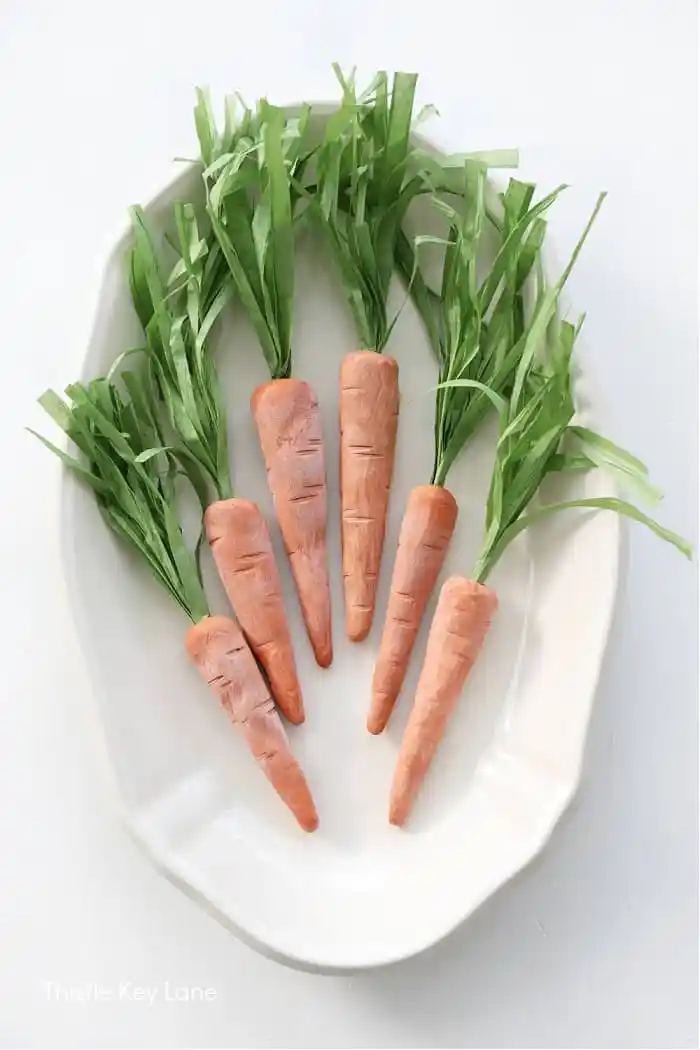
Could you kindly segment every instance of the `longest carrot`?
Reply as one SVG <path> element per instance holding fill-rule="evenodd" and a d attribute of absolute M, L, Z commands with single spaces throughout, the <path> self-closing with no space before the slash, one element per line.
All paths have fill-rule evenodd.
<path fill-rule="evenodd" d="M 429 634 L 426 652 L 411 712 L 398 755 L 389 804 L 389 821 L 403 826 L 439 746 L 466 679 L 480 653 L 497 607 L 497 594 L 485 583 L 506 548 L 525 528 L 551 514 L 567 509 L 610 510 L 642 523 L 690 557 L 690 545 L 662 527 L 629 502 L 613 497 L 581 498 L 529 508 L 544 478 L 553 471 L 585 470 L 597 465 L 617 468 L 623 478 L 652 499 L 659 496 L 649 485 L 646 467 L 628 453 L 586 428 L 574 424 L 572 352 L 578 328 L 556 319 L 556 300 L 580 247 L 580 243 L 563 277 L 551 290 L 543 290 L 519 348 L 519 360 L 507 400 L 491 389 L 488 394 L 500 413 L 500 431 L 486 513 L 484 540 L 471 579 L 453 576 L 443 584 Z M 471 381 L 453 379 L 449 390 Z"/>
<path fill-rule="evenodd" d="M 298 724 L 304 721 L 304 708 L 276 562 L 266 521 L 255 503 L 233 495 L 229 466 L 226 412 L 207 344 L 210 331 L 233 291 L 225 260 L 215 239 L 201 237 L 193 205 L 175 204 L 174 213 L 180 252 L 169 282 L 163 281 L 159 257 L 143 211 L 139 207 L 132 210 L 135 243 L 130 258 L 131 296 L 145 331 L 149 363 L 172 425 L 182 444 L 172 452 L 198 491 L 204 511 L 204 525 L 219 575 L 251 648 L 266 673 L 279 708 L 292 723 Z M 212 486 L 218 498 L 209 500 Z"/>
<path fill-rule="evenodd" d="M 307 631 L 317 663 L 326 668 L 332 661 L 331 611 L 326 548 L 327 501 L 322 426 L 317 398 L 308 383 L 291 377 L 292 306 L 294 282 L 293 210 L 299 192 L 295 187 L 310 156 L 305 144 L 308 106 L 298 120 L 285 119 L 283 112 L 262 100 L 254 113 L 245 109 L 236 139 L 227 149 L 218 146 L 216 126 L 208 106 L 198 106 L 197 125 L 205 172 L 208 214 L 242 304 L 253 322 L 270 370 L 271 380 L 253 392 L 251 402 L 278 522 L 296 586 Z"/>
<path fill-rule="evenodd" d="M 185 643 L 190 657 L 232 721 L 236 725 L 268 780 L 304 830 L 314 831 L 319 819 L 304 775 L 292 752 L 273 700 L 239 625 L 232 619 L 210 615 L 196 556 L 184 541 L 177 511 L 172 454 L 160 445 L 160 428 L 151 384 L 140 373 L 127 372 L 120 379 L 133 396 L 123 398 L 119 381 L 111 377 L 67 388 L 71 403 L 66 403 L 49 390 L 39 401 L 82 452 L 84 461 L 77 460 L 37 435 L 83 482 L 92 488 L 105 521 L 147 564 L 151 572 L 192 621 Z"/>
<path fill-rule="evenodd" d="M 430 484 L 417 486 L 410 494 L 404 514 L 392 576 L 388 605 L 372 685 L 372 694 L 367 723 L 370 733 L 382 733 L 398 699 L 424 613 L 442 568 L 457 521 L 458 507 L 454 495 L 445 487 L 448 471 L 490 408 L 489 392 L 507 393 L 512 386 L 522 348 L 524 325 L 523 286 L 537 257 L 544 233 L 543 214 L 560 193 L 559 189 L 531 207 L 535 187 L 512 179 L 502 199 L 501 243 L 490 270 L 481 285 L 477 285 L 476 270 L 486 212 L 485 194 L 486 168 L 479 160 L 466 160 L 462 190 L 464 205 L 460 214 L 440 200 L 439 209 L 450 218 L 450 230 L 446 240 L 440 296 L 429 294 L 413 257 L 403 258 L 402 270 L 412 272 L 414 292 L 441 368 L 435 408 L 435 460 Z M 405 238 L 397 244 L 397 251 L 412 252 Z M 460 385 L 450 385 L 453 379 L 461 379 Z"/>

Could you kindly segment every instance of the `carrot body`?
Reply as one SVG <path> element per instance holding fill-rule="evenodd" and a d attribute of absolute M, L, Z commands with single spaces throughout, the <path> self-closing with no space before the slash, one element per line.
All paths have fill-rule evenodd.
<path fill-rule="evenodd" d="M 256 423 L 277 518 L 293 574 L 308 635 L 318 664 L 326 668 L 332 661 L 331 611 L 326 546 L 327 505 L 322 426 L 317 399 L 309 384 L 295 379 L 277 379 L 259 386 L 252 395 L 251 407 Z"/>
<path fill-rule="evenodd" d="M 391 791 L 389 817 L 391 823 L 400 826 L 404 824 L 410 813 L 413 803 L 444 733 L 449 716 L 454 708 L 466 678 L 480 651 L 497 607 L 497 595 L 490 588 L 461 577 L 451 577 L 443 584 L 431 627 L 424 661 L 413 706 L 401 745 Z"/>
<path fill-rule="evenodd" d="M 341 365 L 340 386 L 340 435 L 341 535 L 347 635 L 351 641 L 362 641 L 368 634 L 373 620 L 377 583 L 384 541 L 387 509 L 394 464 L 399 405 L 398 366 L 394 359 L 371 351 L 359 351 L 345 356 Z"/>
<path fill-rule="evenodd" d="M 235 498 L 215 502 L 207 508 L 204 518 L 206 533 L 221 580 L 250 646 L 267 675 L 274 698 L 282 713 L 295 725 L 304 722 L 304 708 L 277 568 L 267 523 L 256 504 L 248 500 Z"/>
<path fill-rule="evenodd" d="M 186 645 L 191 658 L 203 677 L 218 696 L 231 721 L 241 729 L 251 751 L 275 790 L 292 812 L 303 830 L 314 831 L 318 825 L 318 817 L 304 774 L 291 752 L 286 734 L 270 693 L 241 631 L 233 619 L 210 615 L 189 629 L 186 638 Z"/>
<path fill-rule="evenodd" d="M 372 700 L 367 722 L 368 731 L 375 734 L 383 732 L 400 692 L 424 612 L 442 567 L 457 519 L 457 503 L 449 491 L 435 484 L 415 487 L 410 494 L 402 522 L 392 579 L 386 617 L 372 683 Z"/>

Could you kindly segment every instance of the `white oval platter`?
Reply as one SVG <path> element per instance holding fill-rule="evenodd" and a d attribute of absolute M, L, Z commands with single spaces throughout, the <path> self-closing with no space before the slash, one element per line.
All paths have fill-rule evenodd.
<path fill-rule="evenodd" d="M 553 518 L 519 537 L 493 575 L 501 604 L 481 659 L 473 672 L 408 826 L 402 831 L 387 824 L 387 800 L 396 754 L 415 685 L 430 616 L 426 618 L 402 697 L 387 731 L 376 739 L 365 731 L 365 715 L 400 519 L 410 487 L 430 480 L 435 364 L 413 305 L 405 307 L 387 348 L 399 361 L 402 400 L 396 465 L 375 625 L 367 641 L 353 645 L 344 638 L 339 539 L 337 388 L 340 358 L 357 344 L 335 271 L 322 242 L 309 230 L 299 239 L 293 373 L 313 383 L 323 409 L 329 490 L 329 560 L 332 579 L 335 659 L 328 671 L 314 665 L 274 520 L 262 459 L 249 410 L 249 393 L 269 376 L 251 328 L 234 306 L 223 319 L 214 347 L 226 395 L 235 492 L 260 503 L 274 534 L 308 718 L 289 734 L 315 796 L 322 824 L 313 836 L 299 831 L 191 665 L 184 649 L 185 619 L 144 569 L 105 527 L 90 495 L 66 476 L 62 509 L 63 555 L 71 603 L 125 820 L 149 854 L 168 876 L 252 946 L 290 965 L 325 972 L 371 967 L 410 957 L 443 938 L 542 849 L 578 786 L 586 734 L 616 593 L 620 526 L 613 514 L 568 513 Z M 104 374 L 118 353 L 140 342 L 125 275 L 126 231 L 108 257 L 82 376 Z M 479 544 L 495 434 L 487 426 L 455 465 L 448 481 L 461 506 L 458 526 L 443 575 L 469 573 Z M 146 208 L 161 229 L 172 201 L 202 195 L 197 171 L 186 167 Z M 609 495 L 610 482 L 596 472 L 567 481 L 557 495 Z M 227 612 L 227 604 L 208 559 L 204 569 L 214 610 Z M 577 388 L 585 404 L 585 377 Z M 404 297 L 397 281 L 395 305 Z"/>

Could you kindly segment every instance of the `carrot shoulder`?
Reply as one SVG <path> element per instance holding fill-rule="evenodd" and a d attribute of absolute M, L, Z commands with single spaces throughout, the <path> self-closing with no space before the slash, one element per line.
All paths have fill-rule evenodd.
<path fill-rule="evenodd" d="M 445 731 L 447 721 L 454 708 L 466 678 L 480 652 L 497 606 L 497 595 L 490 588 L 461 577 L 450 577 L 442 587 L 429 635 L 425 657 L 414 701 L 399 753 L 390 797 L 389 818 L 392 824 L 402 826 L 409 815 L 415 798 Z"/>
<path fill-rule="evenodd" d="M 379 734 L 386 726 L 403 684 L 411 654 L 426 606 L 441 570 L 457 519 L 457 503 L 449 491 L 435 484 L 415 487 L 410 494 L 402 522 L 392 577 L 387 611 L 372 686 L 372 697 L 367 726 L 370 733 Z"/>
<path fill-rule="evenodd" d="M 276 379 L 259 386 L 252 395 L 251 408 L 256 422 L 277 518 L 293 574 L 308 635 L 318 664 L 324 668 L 332 662 L 331 610 L 326 548 L 327 500 L 322 427 L 318 401 L 308 383 L 294 379 Z"/>
<path fill-rule="evenodd" d="M 232 721 L 242 732 L 251 751 L 275 790 L 292 812 L 303 830 L 312 831 L 318 826 L 318 817 L 304 774 L 291 752 L 286 734 L 270 693 L 240 629 L 233 619 L 219 616 L 210 616 L 191 627 L 186 636 L 186 644 L 190 657 L 202 676 L 218 696 L 222 705 Z"/>
<path fill-rule="evenodd" d="M 387 510 L 394 463 L 399 406 L 398 365 L 394 359 L 372 351 L 359 351 L 345 356 L 341 365 L 340 388 L 340 435 L 341 535 L 347 635 L 351 641 L 361 641 L 368 635 L 373 619 L 377 584 L 384 542 Z"/>
<path fill-rule="evenodd" d="M 249 500 L 234 498 L 215 502 L 207 508 L 204 519 L 207 536 L 220 577 L 249 645 L 267 675 L 274 698 L 282 713 L 295 725 L 304 722 L 304 708 L 277 568 L 267 523 L 256 504 Z"/>

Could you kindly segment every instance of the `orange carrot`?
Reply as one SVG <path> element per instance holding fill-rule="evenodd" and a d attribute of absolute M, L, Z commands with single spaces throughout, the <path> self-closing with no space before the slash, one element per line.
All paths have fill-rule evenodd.
<path fill-rule="evenodd" d="M 317 663 L 326 668 L 332 661 L 331 613 L 326 545 L 327 502 L 322 427 L 317 398 L 308 383 L 293 378 L 283 378 L 264 383 L 252 393 L 251 407 L 256 423 L 278 521 L 293 574 L 307 631 Z"/>
<path fill-rule="evenodd" d="M 417 74 L 397 71 L 391 79 L 381 70 L 364 92 L 357 93 L 353 76 L 346 78 L 336 65 L 335 71 L 342 88 L 342 102 L 313 158 L 316 183 L 314 211 L 325 229 L 355 326 L 360 351 L 348 354 L 342 362 L 340 386 L 342 549 L 347 637 L 352 641 L 365 640 L 372 626 L 385 532 L 387 508 L 393 472 L 399 405 L 397 362 L 384 354 L 402 308 L 390 317 L 389 300 L 394 274 L 394 253 L 400 240 L 406 239 L 401 227 L 412 199 L 430 188 L 421 174 L 426 168 L 412 130 Z M 352 176 L 348 185 L 348 158 L 352 158 Z"/>
<path fill-rule="evenodd" d="M 204 517 L 206 533 L 221 580 L 251 648 L 266 673 L 276 703 L 289 721 L 297 725 L 304 721 L 304 709 L 279 578 L 267 524 L 257 505 L 249 500 L 234 498 L 213 502 L 207 509 Z"/>
<path fill-rule="evenodd" d="M 498 603 L 496 593 L 488 587 L 462 577 L 448 578 L 442 587 L 429 635 L 425 658 L 413 706 L 401 745 L 391 791 L 389 821 L 401 827 L 409 816 L 414 800 L 444 734 L 448 719 L 454 708 L 467 676 L 479 654 Z"/>
<path fill-rule="evenodd" d="M 342 551 L 347 635 L 351 641 L 361 641 L 368 635 L 373 620 L 377 583 L 383 549 L 389 493 L 393 472 L 399 407 L 398 366 L 394 359 L 372 351 L 359 351 L 345 356 L 341 366 L 340 389 L 340 468 L 342 531 Z"/>
<path fill-rule="evenodd" d="M 367 724 L 370 733 L 378 734 L 385 728 L 400 692 L 424 612 L 442 567 L 457 519 L 457 503 L 448 490 L 436 485 L 416 486 L 410 494 L 402 523 L 393 573 L 386 617 L 372 683 L 372 699 Z"/>
<path fill-rule="evenodd" d="M 219 616 L 208 616 L 190 628 L 186 637 L 186 644 L 190 657 L 202 676 L 217 694 L 232 722 L 240 728 L 251 751 L 275 790 L 292 812 L 303 830 L 312 831 L 318 827 L 318 817 L 304 774 L 291 752 L 288 740 L 271 695 L 241 631 L 233 619 Z"/>

